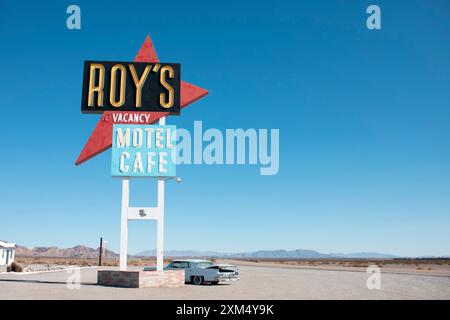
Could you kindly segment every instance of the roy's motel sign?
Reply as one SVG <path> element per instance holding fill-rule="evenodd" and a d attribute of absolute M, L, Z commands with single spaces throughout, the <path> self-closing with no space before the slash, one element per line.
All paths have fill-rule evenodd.
<path fill-rule="evenodd" d="M 102 113 L 106 111 L 136 111 L 131 114 L 121 112 L 113 114 L 113 119 L 120 123 L 143 122 L 142 118 L 150 117 L 143 112 L 160 112 L 164 111 L 176 115 L 180 115 L 180 64 L 172 63 L 124 62 L 98 61 L 85 61 L 84 67 L 82 99 L 81 112 L 86 113 Z M 175 141 L 175 126 L 132 125 L 114 124 L 112 132 L 112 155 L 111 170 L 112 176 L 130 177 L 134 176 L 165 177 L 175 177 L 176 171 L 172 157 Z M 160 139 L 166 140 L 163 144 Z"/>
<path fill-rule="evenodd" d="M 180 64 L 170 63 L 124 62 L 85 61 L 84 66 L 82 101 L 81 109 L 83 113 L 101 113 L 104 111 L 141 111 L 168 112 L 172 114 L 179 114 L 180 110 Z"/>
<path fill-rule="evenodd" d="M 165 124 L 166 117 L 172 115 L 180 115 L 181 109 L 205 96 L 208 91 L 181 80 L 181 66 L 177 63 L 164 63 L 160 62 L 148 35 L 133 62 L 113 61 L 84 61 L 81 112 L 87 114 L 102 114 L 100 119 L 74 164 L 79 165 L 112 147 L 111 168 L 112 177 L 122 177 L 122 196 L 120 254 L 120 271 L 127 271 L 128 220 L 152 219 L 157 221 L 157 271 L 163 271 L 164 184 L 166 179 L 176 176 L 176 167 L 174 162 L 175 134 L 175 126 Z M 149 208 L 129 207 L 129 181 L 131 177 L 153 177 L 158 179 L 157 198 L 157 206 Z"/>

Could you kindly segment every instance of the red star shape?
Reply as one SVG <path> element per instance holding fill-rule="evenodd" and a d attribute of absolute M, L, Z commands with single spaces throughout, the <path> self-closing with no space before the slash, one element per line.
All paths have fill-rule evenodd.
<path fill-rule="evenodd" d="M 112 130 L 114 122 L 113 119 L 113 114 L 121 112 L 107 111 L 103 113 L 101 118 L 94 129 L 75 163 L 77 166 L 108 149 L 112 146 Z M 181 109 L 207 95 L 209 91 L 181 80 L 180 91 L 180 99 Z M 136 62 L 149 62 L 154 63 L 159 61 L 151 40 L 149 36 L 147 36 L 134 60 Z M 147 124 L 155 123 L 159 119 L 170 114 L 167 112 L 147 112 L 150 116 Z M 126 112 L 132 114 L 141 112 Z M 134 122 L 127 122 L 130 124 L 137 124 Z"/>

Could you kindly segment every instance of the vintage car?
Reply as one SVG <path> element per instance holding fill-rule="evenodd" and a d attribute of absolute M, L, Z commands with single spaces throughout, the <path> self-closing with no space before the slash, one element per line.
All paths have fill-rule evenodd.
<path fill-rule="evenodd" d="M 169 263 L 165 269 L 169 270 L 178 269 L 185 269 L 185 281 L 188 283 L 192 283 L 196 285 L 200 285 L 204 283 L 217 284 L 221 281 L 234 281 L 239 280 L 239 271 L 237 266 L 222 264 L 214 264 L 213 262 L 206 260 L 189 259 L 187 260 L 174 260 Z"/>

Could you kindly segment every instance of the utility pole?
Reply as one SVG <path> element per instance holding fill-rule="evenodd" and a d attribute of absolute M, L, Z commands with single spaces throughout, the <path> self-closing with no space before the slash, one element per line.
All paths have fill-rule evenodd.
<path fill-rule="evenodd" d="M 101 261 L 102 257 L 102 249 L 103 241 L 101 236 L 100 240 L 99 255 L 99 259 L 98 266 L 101 266 L 102 260 Z"/>
<path fill-rule="evenodd" d="M 108 241 L 104 240 L 106 241 L 103 241 L 104 247 L 104 255 L 105 255 L 104 260 L 105 262 L 109 261 L 107 259 L 107 255 L 108 247 L 107 249 Z"/>

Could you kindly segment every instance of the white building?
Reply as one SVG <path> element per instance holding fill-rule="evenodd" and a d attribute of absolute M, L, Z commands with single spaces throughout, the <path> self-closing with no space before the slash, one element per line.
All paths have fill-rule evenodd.
<path fill-rule="evenodd" d="M 15 252 L 16 245 L 15 244 L 0 240 L 0 266 L 7 265 L 11 265 L 12 262 L 14 262 Z"/>

